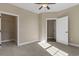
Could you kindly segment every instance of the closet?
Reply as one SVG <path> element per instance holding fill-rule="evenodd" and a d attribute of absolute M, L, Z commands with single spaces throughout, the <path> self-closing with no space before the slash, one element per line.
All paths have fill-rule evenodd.
<path fill-rule="evenodd" d="M 1 46 L 7 46 L 16 45 L 17 43 L 17 20 L 16 16 L 14 16 L 6 14 L 1 13 L 0 18 L 0 37 L 1 35 L 0 39 L 1 43 L 0 41 Z"/>
<path fill-rule="evenodd" d="M 56 20 L 47 20 L 47 39 L 48 43 L 49 41 L 54 42 L 56 41 Z"/>

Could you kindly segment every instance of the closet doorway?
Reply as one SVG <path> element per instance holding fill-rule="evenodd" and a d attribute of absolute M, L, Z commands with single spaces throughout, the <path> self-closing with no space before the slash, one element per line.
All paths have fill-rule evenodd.
<path fill-rule="evenodd" d="M 47 20 L 47 42 L 56 42 L 56 20 Z"/>
<path fill-rule="evenodd" d="M 18 17 L 12 14 L 5 13 L 1 13 L 0 22 L 1 25 L 0 26 L 1 31 L 0 32 L 1 32 L 0 35 L 1 35 L 0 39 L 0 43 L 2 47 L 14 46 L 18 45 L 18 30 L 17 25 L 18 21 L 17 23 Z"/>

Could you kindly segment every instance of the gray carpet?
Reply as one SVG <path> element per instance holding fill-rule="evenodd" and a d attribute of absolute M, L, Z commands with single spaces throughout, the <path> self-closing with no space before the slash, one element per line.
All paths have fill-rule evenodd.
<path fill-rule="evenodd" d="M 0 46 L 0 56 L 51 56 L 46 50 L 36 43 L 39 43 L 37 42 L 31 44 L 25 45 L 24 45 L 20 47 L 18 47 L 14 44 L 11 42 L 9 44 L 8 42 L 6 46 L 5 42 L 2 46 L 1 48 Z M 70 46 L 68 46 L 54 42 L 50 42 L 48 43 L 55 47 L 59 49 L 68 53 L 70 57 L 71 56 L 79 56 L 79 48 Z"/>
<path fill-rule="evenodd" d="M 47 41 L 48 42 L 56 42 L 56 39 L 52 38 L 48 38 Z"/>
<path fill-rule="evenodd" d="M 48 43 L 55 47 L 67 53 L 68 53 L 69 56 L 79 56 L 79 48 L 77 47 L 69 46 L 58 43 L 54 42 L 50 42 Z"/>
<path fill-rule="evenodd" d="M 0 49 L 0 56 L 52 56 L 40 46 L 37 44 L 37 42 L 31 44 L 20 46 L 22 47 L 17 47 L 16 45 L 11 42 L 7 43 L 6 45 L 6 43 L 2 44 L 2 47 Z"/>

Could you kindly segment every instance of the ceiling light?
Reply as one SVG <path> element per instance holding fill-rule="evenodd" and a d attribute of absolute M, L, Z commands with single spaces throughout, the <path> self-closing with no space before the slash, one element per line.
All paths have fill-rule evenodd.
<path fill-rule="evenodd" d="M 46 7 L 47 7 L 47 4 L 44 4 L 41 6 Z"/>

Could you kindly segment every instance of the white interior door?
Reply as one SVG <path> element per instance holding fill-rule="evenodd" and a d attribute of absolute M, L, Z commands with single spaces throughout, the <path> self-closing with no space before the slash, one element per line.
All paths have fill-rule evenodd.
<path fill-rule="evenodd" d="M 58 18 L 56 22 L 56 41 L 63 44 L 68 45 L 68 16 L 65 17 L 59 18 Z"/>
<path fill-rule="evenodd" d="M 0 16 L 0 45 L 1 43 L 1 14 Z"/>

